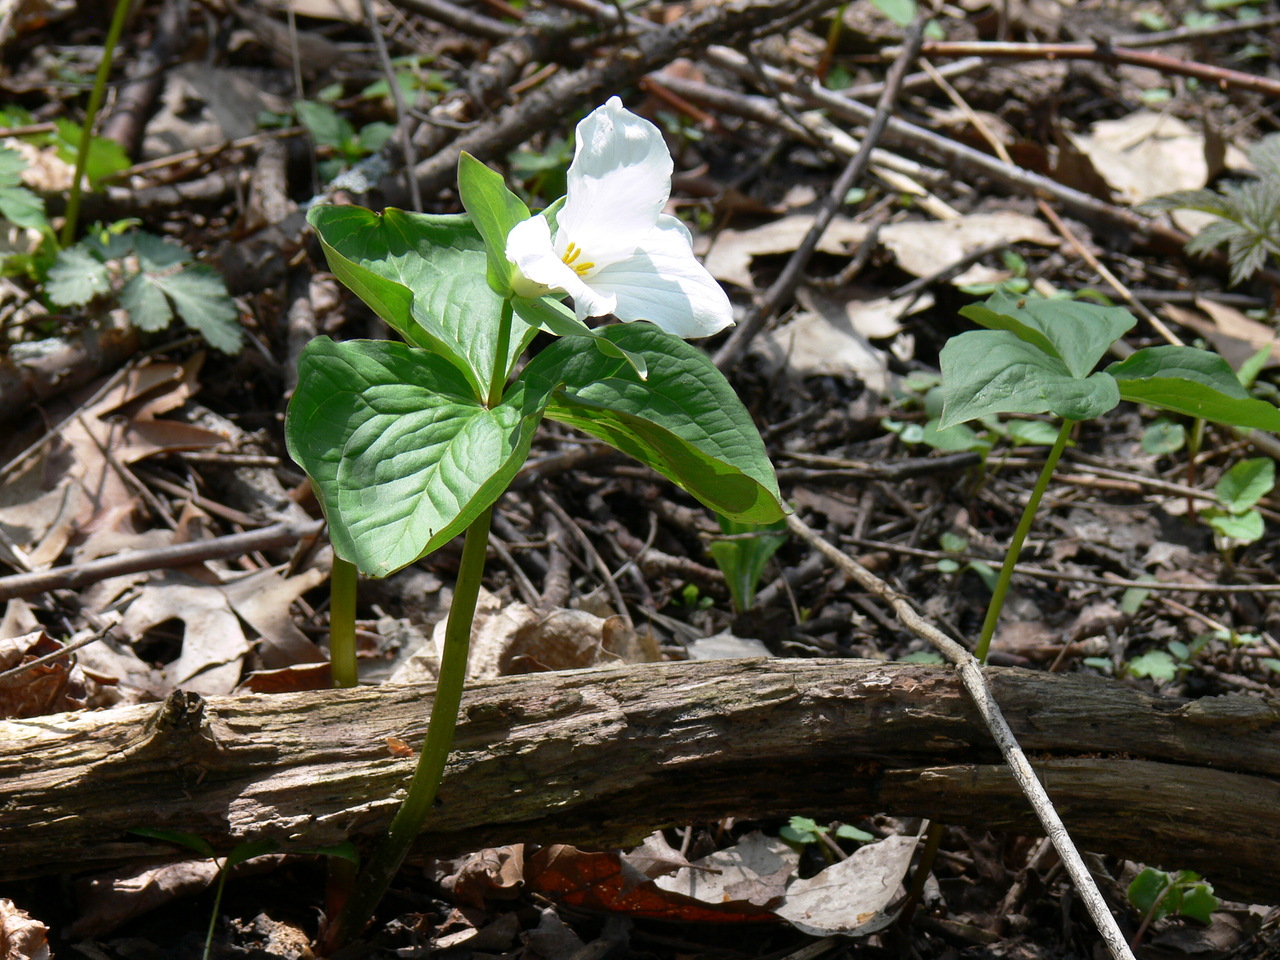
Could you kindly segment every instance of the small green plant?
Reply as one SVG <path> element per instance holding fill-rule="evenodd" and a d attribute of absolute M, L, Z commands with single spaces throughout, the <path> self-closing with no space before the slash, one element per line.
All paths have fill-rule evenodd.
<path fill-rule="evenodd" d="M 1233 284 L 1245 281 L 1264 265 L 1268 258 L 1280 254 L 1280 134 L 1271 134 L 1254 143 L 1246 152 L 1257 173 L 1253 179 L 1226 183 L 1218 188 L 1179 191 L 1156 198 L 1143 205 L 1149 210 L 1195 210 L 1210 214 L 1218 219 L 1203 228 L 1187 244 L 1188 253 L 1203 254 L 1225 243 Z"/>
<path fill-rule="evenodd" d="M 1225 473 L 1214 487 L 1221 506 L 1201 510 L 1199 515 L 1214 530 L 1219 542 L 1219 548 L 1227 552 L 1238 545 L 1253 543 L 1262 538 L 1264 531 L 1264 518 L 1253 506 L 1275 486 L 1275 465 L 1273 460 L 1263 457 L 1240 461 Z"/>
<path fill-rule="evenodd" d="M 805 847 L 816 844 L 827 859 L 832 859 L 832 854 L 823 839 L 831 836 L 833 832 L 830 827 L 820 825 L 811 818 L 793 815 L 787 825 L 779 828 L 779 838 L 798 851 Z M 877 839 L 874 835 L 847 824 L 839 824 L 834 831 L 834 839 L 863 843 L 868 843 Z"/>
<path fill-rule="evenodd" d="M 331 149 L 335 155 L 319 161 L 317 170 L 321 180 L 328 182 L 349 167 L 381 149 L 394 132 L 394 125 L 379 121 L 368 124 L 357 131 L 350 121 L 326 103 L 315 101 L 298 101 L 293 105 L 299 121 L 307 130 L 316 146 Z"/>
<path fill-rule="evenodd" d="M 272 840 L 253 841 L 237 845 L 219 864 L 217 856 L 211 845 L 202 837 L 196 834 L 156 829 L 140 828 L 130 832 L 139 835 L 172 843 L 188 848 L 201 857 L 213 860 L 218 867 L 215 894 L 202 959 L 210 960 L 217 920 L 224 891 L 229 872 L 236 866 L 251 859 L 274 852 L 278 845 Z"/>
<path fill-rule="evenodd" d="M 167 328 L 176 316 L 201 335 L 214 347 L 226 353 L 236 353 L 242 345 L 242 331 L 238 323 L 239 312 L 220 275 L 206 265 L 194 263 L 192 255 L 179 245 L 125 224 L 96 229 L 84 240 L 59 252 L 48 272 L 44 291 L 51 302 L 60 306 L 84 306 L 101 297 L 114 297 L 129 314 L 130 321 L 141 331 L 155 331 Z"/>
<path fill-rule="evenodd" d="M 937 561 L 936 568 L 940 573 L 949 574 L 971 571 L 982 580 L 989 590 L 994 590 L 999 575 L 989 564 L 980 560 L 965 561 L 948 557 Z M 968 550 L 968 539 L 945 530 L 939 537 L 939 543 L 943 550 L 949 553 L 961 554 Z"/>
<path fill-rule="evenodd" d="M 980 660 L 986 657 L 1020 550 L 1075 423 L 1101 416 L 1125 400 L 1184 415 L 1249 428 L 1280 430 L 1280 409 L 1250 396 L 1223 358 L 1198 348 L 1173 346 L 1144 348 L 1102 370 L 1095 369 L 1111 345 L 1136 323 L 1126 310 L 1073 300 L 1017 298 L 998 292 L 985 303 L 968 305 L 961 313 L 987 329 L 963 333 L 947 342 L 941 353 L 943 407 L 940 429 L 999 413 L 1054 414 L 1062 423 L 1007 552 L 975 652 Z"/>
<path fill-rule="evenodd" d="M 1152 923 L 1169 916 L 1186 916 L 1208 925 L 1219 903 L 1212 886 L 1194 871 L 1182 870 L 1172 874 L 1149 867 L 1142 870 L 1130 884 L 1127 894 L 1130 903 L 1142 916 L 1142 922 L 1132 938 L 1132 945 L 1135 949 Z"/>
<path fill-rule="evenodd" d="M 568 139 L 557 136 L 550 136 L 542 150 L 536 151 L 525 148 L 517 149 L 508 155 L 509 168 L 517 184 L 517 192 L 528 202 L 533 202 L 537 198 L 553 197 L 563 195 L 566 188 L 566 171 L 573 157 L 573 144 Z"/>
<path fill-rule="evenodd" d="M 708 548 L 719 569 L 724 573 L 734 611 L 739 614 L 744 613 L 754 604 L 756 591 L 768 561 L 787 540 L 785 520 L 765 525 L 747 524 L 719 515 L 717 519 L 723 533 L 732 539 L 715 539 Z"/>

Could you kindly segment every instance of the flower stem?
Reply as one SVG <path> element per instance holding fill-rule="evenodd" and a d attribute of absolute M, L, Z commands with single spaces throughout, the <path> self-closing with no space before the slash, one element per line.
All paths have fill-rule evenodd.
<path fill-rule="evenodd" d="M 355 630 L 357 591 L 357 567 L 352 563 L 334 555 L 331 573 L 330 629 L 330 651 L 332 686 L 339 688 L 355 687 L 358 681 Z"/>
<path fill-rule="evenodd" d="M 985 663 L 1016 564 L 1042 498 L 1076 421 L 1064 419 L 1057 437 L 1052 447 L 1013 536 L 991 598 L 978 645 L 974 652 L 976 658 Z"/>
<path fill-rule="evenodd" d="M 116 47 L 122 34 L 132 0 L 117 0 L 90 95 L 77 148 L 73 180 L 69 191 L 59 243 L 62 248 L 69 247 L 75 239 L 82 189 L 82 181 L 92 144 L 92 133 L 96 118 L 103 101 Z"/>
<path fill-rule="evenodd" d="M 347 903 L 324 939 L 329 950 L 349 942 L 363 930 L 390 884 L 416 836 L 420 832 L 434 801 L 452 745 L 465 680 L 471 628 L 482 579 L 492 511 L 489 507 L 466 529 L 462 561 L 446 628 L 444 650 L 425 742 L 404 800 L 380 846 L 363 870 Z"/>
<path fill-rule="evenodd" d="M 513 311 L 512 300 L 504 299 L 502 307 L 497 342 L 494 357 L 494 365 L 486 405 L 490 408 L 497 406 L 501 401 L 506 384 L 507 374 L 507 355 L 509 351 Z"/>

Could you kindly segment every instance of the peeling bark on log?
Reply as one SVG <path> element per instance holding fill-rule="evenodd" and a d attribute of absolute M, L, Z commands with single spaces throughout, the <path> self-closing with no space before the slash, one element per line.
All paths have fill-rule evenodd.
<path fill-rule="evenodd" d="M 535 675 L 476 684 L 466 693 L 454 759 L 421 849 L 442 855 L 512 841 L 568 842 L 597 847 L 633 842 L 658 827 L 719 818 L 790 815 L 851 819 L 879 811 L 1012 831 L 1036 832 L 1036 822 L 956 678 L 948 668 L 854 660 L 753 660 L 663 664 Z M 128 834 L 137 826 L 198 833 L 220 848 L 268 836 L 287 846 L 314 846 L 383 832 L 414 761 L 389 754 L 388 735 L 419 745 L 432 699 L 430 688 L 384 686 L 317 693 L 209 698 L 177 693 L 163 704 L 0 722 L 0 879 L 103 867 L 172 853 L 171 847 Z M 991 668 L 988 675 L 999 702 L 1080 847 L 1171 867 L 1199 870 L 1227 895 L 1260 903 L 1280 899 L 1280 703 L 1249 698 L 1161 699 L 1101 678 Z"/>

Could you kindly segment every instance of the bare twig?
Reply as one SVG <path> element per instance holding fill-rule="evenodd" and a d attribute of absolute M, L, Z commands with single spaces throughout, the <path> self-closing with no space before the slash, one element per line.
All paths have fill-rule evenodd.
<path fill-rule="evenodd" d="M 166 568 L 238 556 L 254 551 L 287 546 L 320 532 L 322 521 L 302 523 L 279 523 L 253 531 L 200 541 L 126 553 L 111 557 L 39 572 L 18 574 L 0 579 L 0 601 L 65 588 L 77 588 L 118 575 Z"/>
<path fill-rule="evenodd" d="M 1161 73 L 1188 76 L 1225 88 L 1230 87 L 1249 90 L 1273 97 L 1280 96 L 1280 82 L 1263 76 L 1180 59 L 1162 54 L 1152 53 L 1101 43 L 938 42 L 925 43 L 921 52 L 928 57 L 963 57 L 980 56 L 988 58 L 1050 60 L 1086 60 L 1115 64 L 1125 64 L 1149 68 Z M 886 57 L 894 55 L 895 51 L 883 51 Z"/>
<path fill-rule="evenodd" d="M 1112 956 L 1118 960 L 1133 960 L 1133 954 L 1052 803 L 989 690 L 980 664 L 965 648 L 920 616 L 906 599 L 864 567 L 822 538 L 794 514 L 788 517 L 789 528 L 830 560 L 859 585 L 889 605 L 907 628 L 932 645 L 955 666 L 962 682 L 991 732 L 1013 774 L 1062 860 Z"/>

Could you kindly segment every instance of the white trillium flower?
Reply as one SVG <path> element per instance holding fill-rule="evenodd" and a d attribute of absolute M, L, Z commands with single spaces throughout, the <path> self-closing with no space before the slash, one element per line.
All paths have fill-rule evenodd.
<path fill-rule="evenodd" d="M 612 314 L 624 321 L 646 320 L 681 338 L 708 337 L 733 323 L 731 304 L 723 290 L 693 255 L 690 231 L 676 218 L 662 212 L 670 193 L 673 161 L 659 130 L 650 122 L 626 110 L 615 96 L 578 123 L 574 160 L 568 169 L 566 199 L 559 213 L 554 237 L 548 220 L 539 214 L 517 224 L 508 235 L 505 254 L 517 269 L 512 288 L 518 296 L 535 297 L 558 291 L 572 296 L 578 320 Z"/>

